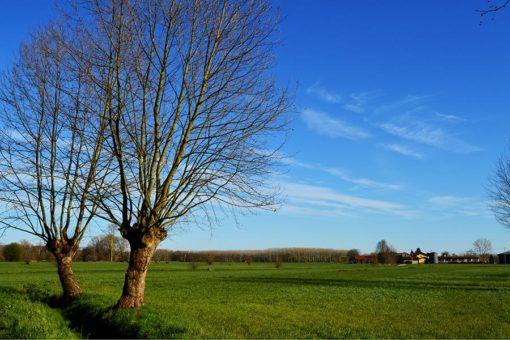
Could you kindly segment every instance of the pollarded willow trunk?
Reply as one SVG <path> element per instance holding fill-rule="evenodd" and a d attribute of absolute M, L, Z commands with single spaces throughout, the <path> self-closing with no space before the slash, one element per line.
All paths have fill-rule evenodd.
<path fill-rule="evenodd" d="M 57 254 L 55 255 L 57 263 L 58 275 L 62 286 L 63 292 L 63 296 L 64 300 L 70 300 L 76 297 L 81 293 L 81 289 L 79 285 L 75 275 L 72 269 L 72 256 L 68 254 Z"/>
<path fill-rule="evenodd" d="M 125 276 L 125 280 L 122 294 L 117 303 L 116 308 L 138 308 L 144 306 L 144 293 L 146 276 L 150 261 L 159 242 L 155 241 L 151 241 L 144 244 L 134 244 L 130 242 L 131 249 L 128 268 Z"/>

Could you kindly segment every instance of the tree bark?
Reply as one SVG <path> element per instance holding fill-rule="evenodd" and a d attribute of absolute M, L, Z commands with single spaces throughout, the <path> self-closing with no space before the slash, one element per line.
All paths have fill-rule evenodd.
<path fill-rule="evenodd" d="M 72 262 L 72 257 L 69 255 L 56 255 L 58 274 L 62 286 L 63 292 L 63 296 L 64 300 L 70 300 L 76 297 L 81 293 L 81 289 L 76 278 L 71 266 Z"/>
<path fill-rule="evenodd" d="M 141 308 L 144 304 L 144 295 L 146 274 L 152 257 L 156 248 L 157 244 L 156 242 L 151 242 L 144 245 L 135 245 L 131 244 L 131 249 L 129 263 L 127 271 L 125 275 L 125 280 L 122 294 L 117 303 L 116 308 L 122 309 L 123 308 Z"/>

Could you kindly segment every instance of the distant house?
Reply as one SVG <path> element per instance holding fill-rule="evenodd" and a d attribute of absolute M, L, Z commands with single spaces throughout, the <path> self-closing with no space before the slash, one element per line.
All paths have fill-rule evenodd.
<path fill-rule="evenodd" d="M 438 258 L 436 252 L 426 253 L 422 252 L 418 247 L 416 251 L 412 251 L 409 253 L 404 252 L 395 254 L 396 258 L 396 262 L 402 264 L 413 264 L 438 263 Z"/>
<path fill-rule="evenodd" d="M 508 251 L 498 254 L 499 265 L 500 264 L 510 264 L 510 251 Z"/>
<path fill-rule="evenodd" d="M 395 255 L 395 259 L 396 263 L 403 264 L 411 264 L 413 260 L 412 256 L 408 253 L 404 252 L 400 253 L 396 253 Z"/>
<path fill-rule="evenodd" d="M 413 260 L 413 263 L 423 264 L 428 263 L 429 256 L 426 253 L 422 252 L 420 248 L 417 248 L 415 252 L 411 251 L 411 253 L 410 254 Z"/>
<path fill-rule="evenodd" d="M 373 255 L 356 255 L 354 259 L 354 263 L 365 264 L 370 264 L 377 263 L 377 256 Z"/>

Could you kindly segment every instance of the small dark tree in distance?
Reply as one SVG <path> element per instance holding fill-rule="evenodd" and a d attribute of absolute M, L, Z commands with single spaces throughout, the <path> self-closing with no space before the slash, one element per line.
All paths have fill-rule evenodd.
<path fill-rule="evenodd" d="M 274 264 L 276 269 L 280 269 L 282 266 L 283 262 L 281 256 L 277 255 L 274 260 Z"/>
<path fill-rule="evenodd" d="M 386 240 L 383 239 L 377 243 L 376 250 L 375 252 L 377 257 L 378 263 L 385 264 L 391 264 L 395 263 L 395 250 L 392 246 L 388 244 Z"/>
<path fill-rule="evenodd" d="M 10 243 L 3 248 L 3 256 L 6 261 L 12 262 L 17 261 L 21 261 L 23 258 L 23 251 L 21 247 L 18 243 Z"/>
<path fill-rule="evenodd" d="M 357 249 L 352 249 L 347 252 L 347 257 L 348 263 L 354 263 L 355 261 L 355 257 L 359 255 L 359 250 Z"/>

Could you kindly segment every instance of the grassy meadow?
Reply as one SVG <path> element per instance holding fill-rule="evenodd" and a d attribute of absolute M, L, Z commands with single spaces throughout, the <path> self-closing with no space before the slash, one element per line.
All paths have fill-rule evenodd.
<path fill-rule="evenodd" d="M 61 308 L 54 298 L 60 289 L 54 266 L 49 263 L 20 264 L 0 263 L 0 338 L 112 338 L 393 338 L 510 338 L 510 266 L 498 265 L 423 265 L 389 266 L 322 264 L 285 264 L 279 270 L 272 264 L 203 264 L 194 269 L 186 263 L 152 263 L 147 279 L 146 306 L 142 310 L 114 312 L 111 308 L 120 294 L 126 263 L 75 263 L 75 270 L 85 294 L 69 306 Z"/>

